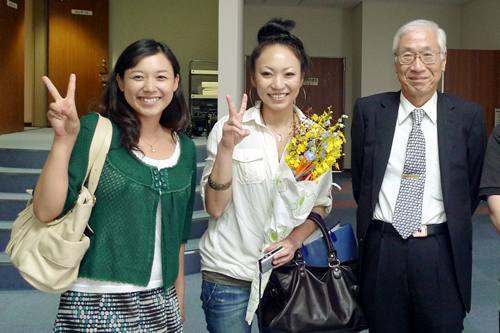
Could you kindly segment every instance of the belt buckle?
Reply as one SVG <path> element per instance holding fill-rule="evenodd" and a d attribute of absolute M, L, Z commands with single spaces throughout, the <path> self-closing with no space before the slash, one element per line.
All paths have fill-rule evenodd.
<path fill-rule="evenodd" d="M 421 225 L 421 227 L 415 232 L 414 232 L 412 236 L 415 237 L 427 237 L 428 233 L 427 232 L 427 225 Z"/>

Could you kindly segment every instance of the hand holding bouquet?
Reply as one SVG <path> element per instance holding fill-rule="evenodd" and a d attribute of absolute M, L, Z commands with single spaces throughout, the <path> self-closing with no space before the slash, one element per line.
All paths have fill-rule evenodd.
<path fill-rule="evenodd" d="M 308 119 L 299 124 L 298 134 L 292 138 L 290 143 L 286 147 L 288 153 L 285 157 L 285 161 L 292 171 L 296 181 L 309 180 L 317 180 L 322 174 L 331 169 L 334 164 L 338 170 L 339 168 L 337 160 L 344 155 L 342 152 L 342 145 L 346 142 L 345 137 L 342 131 L 344 127 L 342 120 L 348 116 L 342 115 L 335 124 L 331 124 L 332 118 L 331 116 L 332 112 L 329 107 L 321 116 L 314 114 Z"/>

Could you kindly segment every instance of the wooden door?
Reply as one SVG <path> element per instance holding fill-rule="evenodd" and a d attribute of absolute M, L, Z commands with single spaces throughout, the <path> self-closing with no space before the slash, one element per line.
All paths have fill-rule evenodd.
<path fill-rule="evenodd" d="M 500 108 L 499 68 L 500 52 L 497 50 L 453 50 L 447 49 L 447 59 L 446 70 L 444 74 L 444 92 L 452 94 L 472 101 L 482 105 L 484 109 L 487 129 L 489 135 L 494 127 L 494 118 L 495 108 Z"/>
<path fill-rule="evenodd" d="M 303 86 L 305 91 L 305 99 L 304 96 L 304 91 L 300 90 L 296 104 L 304 113 L 310 108 L 315 114 L 322 114 L 330 105 L 333 112 L 332 116 L 335 120 L 344 114 L 344 58 L 321 58 L 317 57 L 312 59 L 313 65 L 314 66 L 312 72 L 306 79 Z M 250 78 L 251 74 L 247 66 L 246 85 L 246 91 L 248 95 L 251 85 Z M 343 158 L 339 162 L 340 170 L 343 170 Z M 257 98 L 254 88 L 252 94 L 253 100 Z M 249 63 L 249 57 L 247 57 L 247 63 Z"/>
<path fill-rule="evenodd" d="M 70 73 L 75 73 L 77 77 L 76 92 L 75 100 L 79 116 L 81 117 L 90 111 L 97 111 L 97 101 L 103 90 L 100 74 L 106 72 L 108 59 L 108 17 L 109 7 L 108 0 L 49 0 L 49 38 L 48 75 L 63 96 L 65 96 Z"/>
<path fill-rule="evenodd" d="M 0 2 L 0 74 L 0 106 L 0 134 L 5 134 L 14 132 L 23 131 L 24 127 L 24 0 L 12 0 Z"/>
<path fill-rule="evenodd" d="M 313 113 L 322 114 L 330 105 L 333 112 L 333 119 L 337 119 L 344 114 L 344 58 L 312 58 L 314 68 L 308 79 L 305 81 L 304 86 L 307 96 L 304 102 L 300 93 L 296 103 L 303 111 L 312 108 Z"/>

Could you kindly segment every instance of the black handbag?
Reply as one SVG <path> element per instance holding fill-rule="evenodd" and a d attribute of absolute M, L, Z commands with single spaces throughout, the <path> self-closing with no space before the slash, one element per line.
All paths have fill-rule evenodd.
<path fill-rule="evenodd" d="M 294 259 L 284 265 L 273 270 L 262 299 L 260 312 L 261 329 L 265 332 L 287 333 L 298 332 L 310 333 L 315 332 L 358 332 L 367 328 L 366 320 L 358 301 L 359 288 L 357 274 L 358 260 L 339 261 L 326 227 L 323 221 L 314 217 L 308 217 L 316 222 L 322 232 L 327 244 L 329 255 L 327 266 L 314 266 L 306 264 L 300 251 L 296 251 Z"/>

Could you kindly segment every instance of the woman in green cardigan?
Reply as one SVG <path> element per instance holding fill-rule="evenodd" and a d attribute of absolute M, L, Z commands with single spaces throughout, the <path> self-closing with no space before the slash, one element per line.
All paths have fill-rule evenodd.
<path fill-rule="evenodd" d="M 95 195 L 97 199 L 89 223 L 93 233 L 89 233 L 91 245 L 80 265 L 79 277 L 69 290 L 62 294 L 54 332 L 112 332 L 181 332 L 184 318 L 184 247 L 190 233 L 196 182 L 196 150 L 192 141 L 180 132 L 190 124 L 190 114 L 181 88 L 179 64 L 171 51 L 165 44 L 149 39 L 142 39 L 128 46 L 120 56 L 110 77 L 103 94 L 100 113 L 110 119 L 113 125 L 112 141 Z M 55 133 L 53 145 L 34 192 L 34 211 L 40 220 L 49 221 L 69 211 L 77 197 L 85 176 L 90 145 L 99 115 L 91 113 L 79 120 L 74 100 L 77 77 L 71 74 L 66 97 L 62 97 L 48 77 L 42 78 L 55 101 L 49 107 L 48 116 Z"/>

